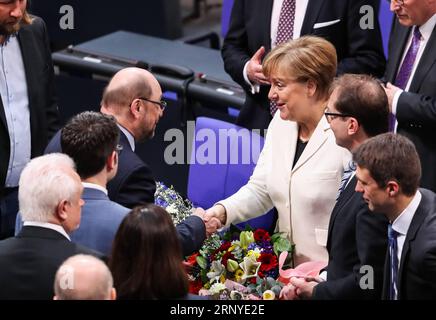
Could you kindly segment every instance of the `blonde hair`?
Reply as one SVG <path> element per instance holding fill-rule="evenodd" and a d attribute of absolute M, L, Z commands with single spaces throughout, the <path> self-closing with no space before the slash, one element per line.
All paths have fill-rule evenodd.
<path fill-rule="evenodd" d="M 330 87 L 336 74 L 337 64 L 337 56 L 336 51 L 333 45 L 325 39 L 314 36 L 303 36 L 301 38 L 287 42 L 276 47 L 267 55 L 263 63 L 263 73 L 268 79 L 273 75 L 279 74 L 296 81 L 301 82 L 313 81 L 316 85 L 316 98 L 321 99 L 328 98 Z"/>

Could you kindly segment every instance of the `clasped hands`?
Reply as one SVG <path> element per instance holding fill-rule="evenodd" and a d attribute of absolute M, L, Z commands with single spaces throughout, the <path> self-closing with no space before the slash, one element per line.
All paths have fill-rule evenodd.
<path fill-rule="evenodd" d="M 289 283 L 284 287 L 280 293 L 280 299 L 287 300 L 308 299 L 312 299 L 314 287 L 324 280 L 318 277 L 291 277 Z"/>
<path fill-rule="evenodd" d="M 193 214 L 201 218 L 205 224 L 206 230 L 206 236 L 209 237 L 219 229 L 222 228 L 226 221 L 225 208 L 220 205 L 216 205 L 206 210 L 200 207 L 196 208 Z"/>

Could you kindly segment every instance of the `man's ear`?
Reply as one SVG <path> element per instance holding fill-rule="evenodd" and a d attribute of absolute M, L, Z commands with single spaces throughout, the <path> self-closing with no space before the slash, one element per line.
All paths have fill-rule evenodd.
<path fill-rule="evenodd" d="M 386 188 L 390 197 L 394 197 L 395 196 L 399 193 L 400 189 L 400 187 L 396 180 L 392 180 L 388 182 Z"/>
<path fill-rule="evenodd" d="M 353 117 L 350 117 L 348 127 L 348 134 L 351 135 L 356 134 L 358 131 L 360 127 L 360 125 L 357 120 Z"/>
<path fill-rule="evenodd" d="M 69 202 L 67 200 L 63 200 L 57 205 L 56 210 L 56 217 L 61 223 L 67 219 L 68 217 L 68 212 L 67 207 Z"/>
<path fill-rule="evenodd" d="M 140 113 L 141 108 L 141 104 L 139 99 L 134 99 L 131 104 L 130 107 L 130 112 L 133 116 L 134 118 L 138 118 Z"/>
<path fill-rule="evenodd" d="M 107 157 L 106 162 L 107 171 L 112 171 L 117 166 L 118 160 L 118 155 L 116 151 L 114 151 Z"/>

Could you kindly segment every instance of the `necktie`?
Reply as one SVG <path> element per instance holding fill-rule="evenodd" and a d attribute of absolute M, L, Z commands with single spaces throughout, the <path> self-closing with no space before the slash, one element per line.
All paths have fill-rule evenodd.
<path fill-rule="evenodd" d="M 276 45 L 284 43 L 293 38 L 293 34 L 295 16 L 296 4 L 296 0 L 284 0 L 281 9 L 280 13 L 278 26 L 276 40 Z M 272 117 L 277 110 L 277 105 L 274 101 L 270 101 L 270 111 Z"/>
<path fill-rule="evenodd" d="M 336 199 L 336 201 L 339 199 L 340 195 L 345 188 L 347 184 L 348 181 L 353 173 L 356 169 L 356 167 L 355 163 L 351 160 L 347 165 L 347 166 L 344 171 Z"/>
<path fill-rule="evenodd" d="M 388 237 L 389 249 L 390 271 L 390 277 L 389 296 L 390 300 L 396 300 L 397 284 L 398 261 L 397 250 L 397 237 L 398 233 L 393 229 L 391 223 L 388 226 Z"/>
<path fill-rule="evenodd" d="M 421 34 L 419 30 L 419 27 L 415 26 L 414 28 L 412 40 L 399 71 L 395 80 L 395 85 L 400 88 L 404 90 L 406 87 L 409 80 L 420 45 Z M 396 120 L 394 115 L 390 113 L 390 131 L 394 130 Z"/>

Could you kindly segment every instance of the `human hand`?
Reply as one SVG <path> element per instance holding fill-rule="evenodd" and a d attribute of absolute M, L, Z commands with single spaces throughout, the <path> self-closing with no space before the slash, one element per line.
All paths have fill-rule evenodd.
<path fill-rule="evenodd" d="M 216 205 L 206 210 L 205 215 L 205 219 L 206 221 L 212 218 L 217 218 L 223 226 L 226 222 L 227 217 L 226 215 L 226 211 L 225 207 L 219 204 Z"/>
<path fill-rule="evenodd" d="M 269 84 L 269 82 L 262 72 L 262 60 L 263 56 L 265 53 L 265 49 L 262 45 L 256 52 L 249 61 L 246 69 L 247 75 L 247 76 L 252 83 L 259 84 Z"/>
<path fill-rule="evenodd" d="M 319 283 L 315 281 L 307 281 L 310 279 L 301 278 L 297 277 L 293 277 L 290 279 L 290 283 L 296 288 L 295 291 L 296 295 L 300 298 L 304 299 L 308 299 L 312 298 L 313 292 L 314 287 Z"/>
<path fill-rule="evenodd" d="M 297 288 L 293 285 L 289 283 L 283 287 L 280 293 L 279 298 L 279 299 L 284 300 L 298 300 L 299 298 L 297 294 L 296 295 L 296 290 Z"/>
<path fill-rule="evenodd" d="M 202 208 L 196 208 L 193 213 L 193 215 L 200 217 L 203 221 L 205 225 L 206 231 L 206 236 L 209 237 L 219 229 L 223 226 L 222 225 L 219 219 L 215 217 L 210 217 L 206 215 L 206 211 Z"/>
<path fill-rule="evenodd" d="M 384 89 L 388 99 L 389 109 L 390 112 L 392 112 L 392 105 L 394 96 L 397 91 L 401 90 L 400 88 L 395 86 L 390 83 L 387 83 L 385 88 Z"/>

